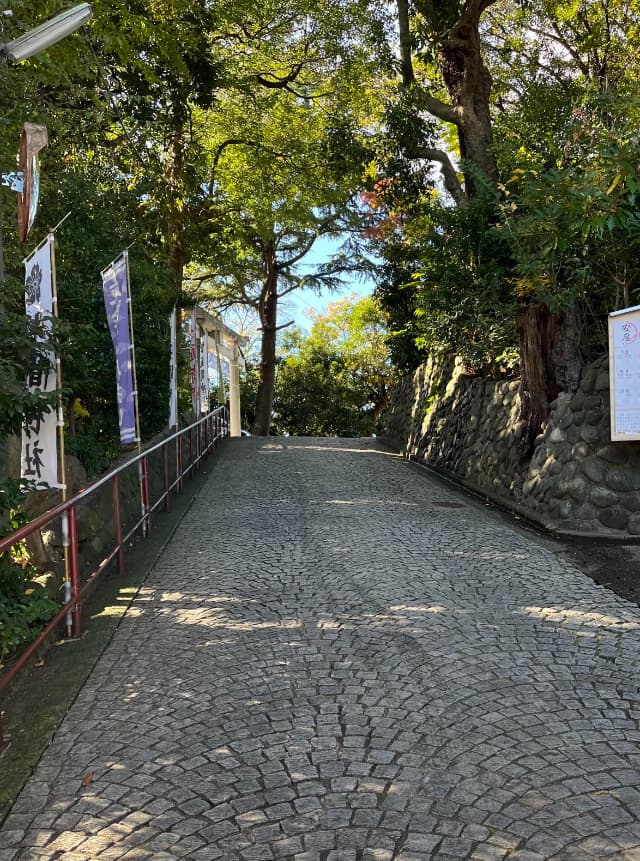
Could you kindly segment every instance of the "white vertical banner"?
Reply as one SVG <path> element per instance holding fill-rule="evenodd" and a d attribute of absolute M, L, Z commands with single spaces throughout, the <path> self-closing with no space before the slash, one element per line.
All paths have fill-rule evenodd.
<path fill-rule="evenodd" d="M 200 409 L 202 414 L 209 412 L 209 386 L 208 363 L 208 335 L 206 331 L 202 335 L 200 342 Z"/>
<path fill-rule="evenodd" d="M 217 377 L 217 397 L 219 404 L 224 405 L 226 402 L 226 396 L 222 365 L 219 350 L 219 342 L 218 340 L 220 336 L 218 332 L 216 343 L 216 359 L 217 365 L 216 369 Z"/>
<path fill-rule="evenodd" d="M 57 417 L 54 405 L 42 418 L 24 422 L 22 432 L 21 477 L 39 482 L 45 482 L 51 487 L 61 487 L 58 474 L 57 429 Z M 25 262 L 25 304 L 27 317 L 43 320 L 47 329 L 51 328 L 50 319 L 53 313 L 53 278 L 52 257 L 53 235 L 49 235 L 46 240 Z M 48 352 L 50 368 L 32 368 L 27 379 L 27 385 L 30 392 L 37 393 L 53 392 L 56 388 L 55 356 L 53 351 Z"/>
<path fill-rule="evenodd" d="M 176 323 L 177 309 L 174 308 L 170 317 L 170 377 L 169 400 L 169 429 L 177 428 L 178 420 L 178 402 L 177 379 L 177 330 Z"/>
<path fill-rule="evenodd" d="M 194 306 L 191 314 L 190 337 L 190 372 L 192 395 L 192 409 L 194 420 L 199 414 L 199 374 L 197 348 L 197 336 L 196 309 Z"/>

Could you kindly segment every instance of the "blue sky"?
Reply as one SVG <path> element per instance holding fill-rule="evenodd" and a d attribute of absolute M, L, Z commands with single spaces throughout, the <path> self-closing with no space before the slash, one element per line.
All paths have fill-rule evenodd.
<path fill-rule="evenodd" d="M 328 304 L 354 293 L 361 295 L 371 294 L 374 285 L 372 281 L 364 281 L 354 276 L 344 275 L 345 286 L 340 292 L 323 291 L 319 296 L 310 290 L 297 290 L 284 299 L 282 308 L 279 312 L 279 320 L 281 324 L 293 319 L 298 327 L 309 330 L 311 322 L 304 312 L 310 309 L 322 311 L 326 308 Z M 338 251 L 343 241 L 322 236 L 315 244 L 300 266 L 302 272 L 308 271 L 327 260 Z"/>

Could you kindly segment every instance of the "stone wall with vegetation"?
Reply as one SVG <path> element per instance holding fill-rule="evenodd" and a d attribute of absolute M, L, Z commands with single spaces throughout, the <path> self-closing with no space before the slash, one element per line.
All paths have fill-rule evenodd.
<path fill-rule="evenodd" d="M 382 440 L 412 458 L 429 466 L 467 487 L 555 530 L 622 537 L 640 535 L 640 443 L 611 443 L 610 435 L 608 356 L 604 356 L 584 368 L 575 394 L 561 393 L 551 406 L 549 417 L 536 441 L 532 458 L 522 458 L 519 381 L 483 379 L 467 375 L 458 361 L 428 362 L 406 377 L 396 386 L 389 409 L 383 419 Z"/>

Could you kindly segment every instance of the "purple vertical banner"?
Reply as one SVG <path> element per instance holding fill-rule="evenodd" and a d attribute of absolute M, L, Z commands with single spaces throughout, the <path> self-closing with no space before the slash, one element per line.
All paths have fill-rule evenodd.
<path fill-rule="evenodd" d="M 106 314 L 115 351 L 117 395 L 121 446 L 125 446 L 137 442 L 136 433 L 135 410 L 132 368 L 132 355 L 129 324 L 129 290 L 126 258 L 123 256 L 114 262 L 102 272 L 102 277 Z"/>

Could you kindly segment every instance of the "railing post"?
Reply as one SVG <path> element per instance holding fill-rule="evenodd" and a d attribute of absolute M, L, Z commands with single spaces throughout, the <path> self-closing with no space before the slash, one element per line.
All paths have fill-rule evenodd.
<path fill-rule="evenodd" d="M 193 477 L 193 428 L 191 425 L 189 428 L 189 465 L 191 469 L 191 477 Z"/>
<path fill-rule="evenodd" d="M 170 492 L 169 469 L 169 460 L 168 445 L 163 446 L 163 470 L 164 480 L 165 502 L 165 512 L 170 512 Z"/>
<path fill-rule="evenodd" d="M 4 738 L 3 731 L 3 720 L 5 715 L 4 711 L 0 709 L 0 753 L 8 746 L 9 742 Z"/>
<path fill-rule="evenodd" d="M 150 492 L 149 483 L 148 460 L 147 456 L 144 456 L 141 461 L 142 467 L 142 477 L 143 499 L 146 527 L 146 535 L 149 534 L 151 527 L 151 515 Z"/>
<path fill-rule="evenodd" d="M 68 511 L 69 522 L 70 564 L 70 573 L 71 591 L 74 602 L 71 612 L 72 618 L 72 637 L 78 640 L 81 636 L 81 608 L 79 595 L 80 585 L 80 573 L 78 545 L 77 510 L 75 505 L 71 505 Z"/>
<path fill-rule="evenodd" d="M 178 481 L 178 491 L 182 493 L 183 487 L 183 435 L 179 436 L 176 441 L 176 452 L 178 473 L 176 477 Z"/>
<path fill-rule="evenodd" d="M 125 563 L 123 539 L 122 538 L 122 524 L 119 485 L 119 475 L 116 474 L 113 478 L 112 487 L 113 505 L 114 531 L 117 550 L 117 560 L 118 572 L 120 575 L 124 574 Z"/>

